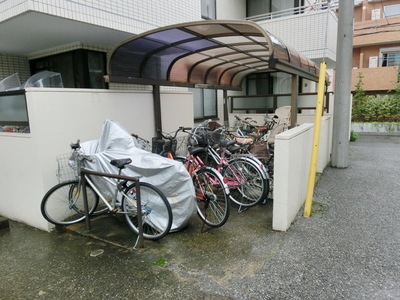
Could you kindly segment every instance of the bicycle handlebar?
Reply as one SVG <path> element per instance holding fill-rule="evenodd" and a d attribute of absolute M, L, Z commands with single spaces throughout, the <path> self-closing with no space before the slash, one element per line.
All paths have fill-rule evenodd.
<path fill-rule="evenodd" d="M 150 144 L 150 141 L 147 140 L 134 133 L 131 133 L 132 138 L 133 137 L 139 141 L 149 144 Z"/>
<path fill-rule="evenodd" d="M 258 122 L 256 121 L 252 118 L 251 117 L 247 117 L 243 118 L 238 115 L 235 115 L 236 120 L 247 124 L 251 126 L 255 126 L 250 123 L 252 123 L 256 124 Z"/>
<path fill-rule="evenodd" d="M 81 148 L 80 145 L 80 139 L 78 139 L 76 143 L 71 143 L 70 145 L 71 149 L 76 150 L 76 149 L 80 149 Z"/>
<path fill-rule="evenodd" d="M 76 143 L 71 143 L 70 146 L 73 151 L 74 149 L 74 152 L 77 158 L 79 158 L 81 160 L 86 160 L 90 162 L 92 161 L 92 158 L 90 156 L 86 155 L 84 155 L 82 151 L 78 151 L 78 149 L 81 149 L 80 143 L 80 139 L 78 139 Z"/>
<path fill-rule="evenodd" d="M 192 128 L 190 127 L 179 126 L 177 130 L 176 130 L 174 135 L 173 136 L 169 134 L 166 135 L 164 134 L 159 130 L 157 130 L 157 133 L 160 133 L 163 138 L 167 139 L 172 141 L 172 140 L 176 139 L 176 137 L 179 131 L 186 132 L 188 130 L 192 130 Z"/>

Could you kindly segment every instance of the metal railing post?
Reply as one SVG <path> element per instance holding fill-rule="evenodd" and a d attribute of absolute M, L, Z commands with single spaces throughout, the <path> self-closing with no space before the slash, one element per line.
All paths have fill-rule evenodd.
<path fill-rule="evenodd" d="M 86 183 L 86 178 L 82 172 L 81 171 L 82 185 L 82 190 L 84 203 L 85 215 L 85 219 L 87 231 L 91 229 L 89 217 L 89 212 L 87 196 Z M 77 188 L 78 189 L 79 189 L 78 185 Z"/>
<path fill-rule="evenodd" d="M 135 183 L 136 187 L 136 192 L 137 208 L 138 214 L 137 212 L 138 224 L 139 235 L 138 246 L 141 248 L 145 247 L 144 246 L 143 231 L 143 227 L 142 214 L 141 201 L 140 186 L 139 181 L 138 179 Z"/>

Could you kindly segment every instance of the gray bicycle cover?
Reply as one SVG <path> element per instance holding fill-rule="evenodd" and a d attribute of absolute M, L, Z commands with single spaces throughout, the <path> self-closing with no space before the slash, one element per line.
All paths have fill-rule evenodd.
<path fill-rule="evenodd" d="M 171 231 L 177 231 L 185 227 L 192 215 L 196 213 L 195 193 L 192 180 L 187 171 L 182 163 L 175 161 L 141 149 L 135 142 L 131 135 L 122 125 L 115 121 L 110 120 L 106 120 L 103 125 L 101 135 L 98 140 L 89 141 L 81 143 L 81 147 L 84 154 L 92 158 L 91 162 L 85 160 L 85 167 L 91 170 L 107 173 L 118 174 L 118 169 L 110 164 L 110 160 L 114 159 L 131 158 L 132 162 L 122 171 L 122 175 L 134 177 L 141 176 L 140 181 L 147 182 L 159 188 L 167 198 L 171 206 L 173 214 L 173 222 Z M 114 192 L 114 187 L 95 176 L 93 179 L 103 194 L 113 197 Z M 155 223 L 163 222 L 163 220 L 151 220 Z"/>

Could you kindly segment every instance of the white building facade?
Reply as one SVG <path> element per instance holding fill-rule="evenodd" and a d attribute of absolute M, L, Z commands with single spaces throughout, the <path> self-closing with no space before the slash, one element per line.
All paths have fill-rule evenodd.
<path fill-rule="evenodd" d="M 0 46 L 0 80 L 17 72 L 22 83 L 35 73 L 45 70 L 61 72 L 65 87 L 81 88 L 135 89 L 148 90 L 146 86 L 130 86 L 118 84 L 107 84 L 103 78 L 106 73 L 107 54 L 119 43 L 135 35 L 149 30 L 168 25 L 211 18 L 224 19 L 248 19 L 254 21 L 300 53 L 318 62 L 325 60 L 330 70 L 335 68 L 337 17 L 331 3 L 322 1 L 309 7 L 308 1 L 290 0 L 268 0 L 264 1 L 244 0 L 154 0 L 150 1 L 130 0 L 91 1 L 47 0 L 6 0 L 0 2 L 0 36 L 4 37 Z M 217 92 L 210 90 L 199 90 L 194 92 L 195 110 L 195 119 L 212 118 L 222 118 L 222 94 L 218 95 L 219 101 L 205 101 L 204 98 L 215 98 Z M 270 89 L 270 93 L 285 92 L 289 87 L 279 89 L 280 83 L 288 80 L 279 76 L 270 79 L 277 88 Z M 302 81 L 302 92 L 315 92 L 315 85 Z M 245 95 L 249 93 L 244 85 L 243 92 L 235 92 L 230 95 Z"/>

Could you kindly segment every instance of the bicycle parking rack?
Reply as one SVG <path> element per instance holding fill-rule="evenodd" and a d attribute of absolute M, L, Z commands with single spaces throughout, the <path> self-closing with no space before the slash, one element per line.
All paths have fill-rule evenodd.
<path fill-rule="evenodd" d="M 136 188 L 136 192 L 137 208 L 138 212 L 141 212 L 141 204 L 140 191 L 139 178 L 135 177 L 130 177 L 121 175 L 113 174 L 98 172 L 82 168 L 81 171 L 82 184 L 83 190 L 83 194 L 85 213 L 86 218 L 85 218 L 87 230 L 91 229 L 89 216 L 88 201 L 87 202 L 86 178 L 83 174 L 88 174 L 90 175 L 106 177 L 125 180 L 135 182 Z M 138 247 L 144 248 L 143 230 L 142 221 L 142 215 L 138 213 L 138 228 L 139 232 L 138 241 Z"/>

